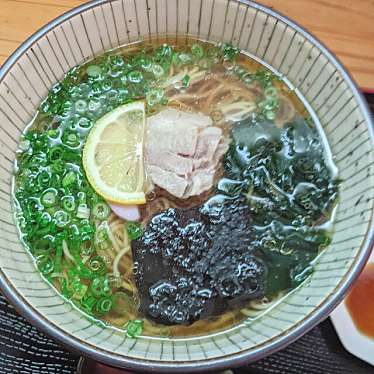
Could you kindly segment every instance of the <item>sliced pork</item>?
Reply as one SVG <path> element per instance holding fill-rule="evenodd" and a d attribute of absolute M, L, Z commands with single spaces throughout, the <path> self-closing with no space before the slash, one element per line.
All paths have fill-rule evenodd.
<path fill-rule="evenodd" d="M 213 186 L 214 176 L 220 159 L 228 148 L 228 143 L 224 137 L 221 129 L 214 126 L 211 118 L 202 114 L 185 112 L 174 109 L 166 109 L 148 119 L 148 128 L 145 146 L 146 150 L 146 165 L 147 171 L 154 184 L 166 190 L 173 195 L 179 198 L 186 198 L 200 194 L 208 190 Z"/>

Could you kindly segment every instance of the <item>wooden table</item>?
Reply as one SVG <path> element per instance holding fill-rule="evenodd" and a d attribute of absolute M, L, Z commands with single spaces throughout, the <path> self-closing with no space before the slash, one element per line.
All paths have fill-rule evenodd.
<path fill-rule="evenodd" d="M 282 12 L 298 22 L 312 32 L 337 54 L 356 79 L 361 87 L 374 89 L 374 0 L 259 0 L 264 4 Z M 73 7 L 86 2 L 81 0 L 0 0 L 0 65 L 14 51 L 21 42 L 43 25 L 57 16 Z"/>

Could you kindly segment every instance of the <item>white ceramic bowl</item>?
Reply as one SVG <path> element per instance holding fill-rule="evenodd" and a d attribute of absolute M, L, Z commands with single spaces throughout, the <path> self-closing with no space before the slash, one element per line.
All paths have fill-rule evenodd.
<path fill-rule="evenodd" d="M 250 1 L 224 0 L 99 0 L 90 2 L 65 14 L 50 23 L 30 38 L 9 58 L 0 70 L 0 268 L 0 285 L 3 292 L 22 314 L 38 327 L 65 345 L 83 354 L 112 365 L 157 372 L 186 372 L 210 370 L 238 365 L 258 359 L 277 350 L 301 336 L 329 313 L 341 299 L 364 265 L 373 241 L 373 227 L 372 222 L 374 181 L 373 126 L 366 104 L 350 77 L 334 56 L 319 42 L 299 26 L 271 10 Z M 185 34 L 212 41 L 228 41 L 284 76 L 287 81 L 303 99 L 312 114 L 323 126 L 342 179 L 339 205 L 336 216 L 336 227 L 331 246 L 320 256 L 315 272 L 304 284 L 268 313 L 248 326 L 241 324 L 215 335 L 191 339 L 127 338 L 123 332 L 94 325 L 55 292 L 40 276 L 31 258 L 19 241 L 12 213 L 11 184 L 15 152 L 20 134 L 35 113 L 36 108 L 55 82 L 62 78 L 68 69 L 108 49 L 154 35 L 167 34 Z"/>

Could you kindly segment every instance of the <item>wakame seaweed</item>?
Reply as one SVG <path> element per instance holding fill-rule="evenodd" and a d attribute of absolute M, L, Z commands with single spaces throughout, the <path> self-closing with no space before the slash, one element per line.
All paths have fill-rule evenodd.
<path fill-rule="evenodd" d="M 252 118 L 237 124 L 232 131 L 233 141 L 225 159 L 226 178 L 220 181 L 217 188 L 222 192 L 231 196 L 242 195 L 246 197 L 253 223 L 253 240 L 252 245 L 268 266 L 267 293 L 270 295 L 298 285 L 312 272 L 312 261 L 320 251 L 330 243 L 330 233 L 325 224 L 330 220 L 333 209 L 337 202 L 339 181 L 332 175 L 332 171 L 325 160 L 324 150 L 317 130 L 309 126 L 305 120 L 299 118 L 281 128 L 277 127 L 273 122 L 265 121 L 258 122 Z"/>

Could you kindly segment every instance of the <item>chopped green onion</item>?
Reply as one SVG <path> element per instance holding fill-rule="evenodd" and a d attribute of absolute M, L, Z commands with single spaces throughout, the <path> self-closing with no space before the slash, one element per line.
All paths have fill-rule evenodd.
<path fill-rule="evenodd" d="M 93 279 L 94 276 L 90 270 L 86 268 L 80 258 L 78 256 L 77 261 L 79 263 L 78 267 L 79 271 L 79 277 L 82 279 Z"/>
<path fill-rule="evenodd" d="M 68 282 L 65 278 L 61 280 L 61 284 L 60 282 L 61 287 L 60 291 L 62 295 L 68 299 L 70 299 L 72 295 L 72 291 L 71 291 L 68 286 Z"/>
<path fill-rule="evenodd" d="M 80 224 L 81 224 L 80 229 L 83 241 L 84 240 L 88 240 L 88 238 L 92 239 L 94 232 L 95 234 L 95 229 L 94 225 L 89 222 L 88 219 L 83 219 Z"/>
<path fill-rule="evenodd" d="M 95 307 L 96 311 L 99 315 L 103 315 L 107 313 L 112 309 L 113 303 L 112 297 L 103 297 L 98 300 Z"/>
<path fill-rule="evenodd" d="M 35 256 L 38 257 L 42 256 L 43 257 L 51 253 L 54 247 L 54 241 L 52 236 L 48 235 L 47 235 L 37 240 L 34 245 L 33 251 Z"/>
<path fill-rule="evenodd" d="M 47 133 L 48 137 L 52 139 L 57 139 L 60 135 L 60 131 L 57 129 L 50 129 Z"/>
<path fill-rule="evenodd" d="M 126 327 L 126 333 L 129 338 L 135 338 L 141 335 L 143 330 L 143 321 L 141 320 L 131 320 L 126 324 L 125 329 Z"/>
<path fill-rule="evenodd" d="M 83 203 L 86 204 L 86 193 L 81 191 L 79 193 L 78 191 L 78 195 L 77 193 L 79 203 Z"/>
<path fill-rule="evenodd" d="M 204 52 L 203 47 L 199 44 L 193 44 L 191 47 L 191 51 L 193 55 L 200 59 L 201 58 L 204 56 Z"/>
<path fill-rule="evenodd" d="M 108 240 L 109 239 L 108 232 L 108 228 L 105 226 L 101 225 L 101 226 L 96 232 L 96 238 L 97 242 L 103 242 Z"/>
<path fill-rule="evenodd" d="M 77 281 L 73 281 L 71 285 L 73 292 L 73 293 L 72 297 L 77 300 L 81 300 L 84 296 L 86 293 L 88 289 L 88 286 L 87 286 L 79 281 L 80 280 L 75 280 Z"/>
<path fill-rule="evenodd" d="M 75 183 L 77 179 L 76 173 L 74 171 L 70 171 L 63 177 L 62 182 L 62 186 L 66 188 L 67 187 L 68 187 Z"/>
<path fill-rule="evenodd" d="M 166 44 L 163 44 L 163 45 L 157 48 L 156 53 L 159 57 L 165 57 L 169 58 L 171 57 L 173 53 L 173 49 L 170 45 Z"/>
<path fill-rule="evenodd" d="M 54 270 L 54 263 L 51 257 L 49 256 L 45 256 L 47 257 L 43 257 L 37 262 L 37 266 L 39 270 L 43 275 L 47 275 L 51 274 Z"/>
<path fill-rule="evenodd" d="M 45 186 L 49 185 L 50 177 L 50 173 L 48 171 L 44 170 L 45 171 L 41 171 L 38 175 L 37 178 L 39 184 Z"/>
<path fill-rule="evenodd" d="M 179 53 L 177 56 L 177 63 L 181 65 L 185 65 L 191 63 L 192 61 L 191 55 L 187 53 Z"/>
<path fill-rule="evenodd" d="M 79 204 L 77 211 L 77 218 L 84 219 L 89 219 L 90 215 L 90 210 L 87 206 L 86 204 Z"/>
<path fill-rule="evenodd" d="M 242 80 L 244 79 L 244 76 L 248 74 L 248 71 L 244 68 L 240 66 L 235 66 L 234 69 L 233 68 L 235 74 Z"/>
<path fill-rule="evenodd" d="M 101 257 L 97 256 L 94 256 L 89 262 L 89 267 L 91 271 L 95 274 L 100 275 L 104 275 L 107 271 L 107 269 L 105 261 Z"/>
<path fill-rule="evenodd" d="M 81 300 L 81 304 L 80 304 L 83 310 L 90 315 L 94 314 L 93 313 L 94 306 L 96 305 L 97 299 L 91 295 L 89 296 L 88 297 L 87 292 Z"/>
<path fill-rule="evenodd" d="M 270 120 L 268 121 L 273 121 L 276 117 L 276 115 L 274 111 L 267 111 L 265 115 L 266 119 Z"/>
<path fill-rule="evenodd" d="M 246 73 L 242 78 L 243 82 L 247 85 L 252 84 L 254 79 L 252 74 L 248 73 Z"/>
<path fill-rule="evenodd" d="M 164 70 L 162 66 L 158 64 L 153 64 L 152 67 L 152 71 L 156 78 L 159 78 L 165 74 Z"/>
<path fill-rule="evenodd" d="M 113 55 L 108 56 L 108 59 L 111 65 L 118 66 L 122 66 L 124 63 L 123 57 L 121 55 L 115 54 Z"/>
<path fill-rule="evenodd" d="M 266 97 L 270 97 L 271 98 L 276 97 L 278 92 L 276 88 L 271 86 L 272 87 L 267 87 L 264 91 L 264 93 Z"/>
<path fill-rule="evenodd" d="M 125 223 L 125 227 L 131 240 L 135 240 L 139 238 L 143 235 L 144 230 L 140 223 L 133 222 L 129 222 L 131 221 Z"/>
<path fill-rule="evenodd" d="M 96 78 L 96 77 L 100 76 L 101 72 L 101 70 L 100 66 L 96 65 L 92 65 L 88 66 L 86 71 L 88 75 L 88 76 Z"/>
<path fill-rule="evenodd" d="M 101 106 L 101 104 L 99 100 L 93 99 L 94 100 L 90 100 L 88 104 L 88 109 L 93 112 L 96 112 L 100 110 Z"/>
<path fill-rule="evenodd" d="M 60 160 L 53 162 L 51 165 L 51 171 L 55 173 L 58 173 L 56 174 L 52 174 L 51 179 L 51 183 L 58 181 L 56 180 L 60 181 L 60 176 L 58 175 L 57 174 L 61 174 L 65 169 L 65 163 L 61 160 Z"/>
<path fill-rule="evenodd" d="M 60 210 L 54 214 L 54 217 L 56 221 L 56 225 L 61 228 L 61 227 L 65 227 L 70 221 L 70 216 L 67 212 Z"/>
<path fill-rule="evenodd" d="M 152 64 L 152 60 L 149 58 L 145 58 L 145 57 L 140 59 L 140 64 L 143 69 L 147 71 L 149 71 L 151 68 Z"/>
<path fill-rule="evenodd" d="M 91 122 L 88 118 L 82 117 L 77 121 L 77 125 L 82 128 L 85 129 L 87 129 L 91 127 L 92 125 L 92 120 Z"/>
<path fill-rule="evenodd" d="M 62 205 L 62 206 L 66 211 L 71 212 L 75 210 L 76 208 L 76 206 L 74 196 L 70 195 L 69 195 L 62 197 L 61 201 Z"/>
<path fill-rule="evenodd" d="M 36 216 L 36 221 L 41 227 L 45 227 L 49 225 L 50 225 L 52 218 L 51 220 L 51 216 L 48 212 L 44 212 L 39 215 Z"/>
<path fill-rule="evenodd" d="M 146 99 L 147 103 L 149 106 L 153 106 L 157 104 L 162 100 L 164 93 L 162 90 L 150 90 L 146 95 Z"/>
<path fill-rule="evenodd" d="M 224 60 L 233 61 L 240 51 L 240 49 L 228 43 L 225 43 L 219 46 L 222 52 Z"/>
<path fill-rule="evenodd" d="M 50 224 L 52 225 L 42 228 L 38 229 L 33 233 L 37 236 L 43 236 L 49 234 L 54 234 L 56 231 L 56 225 L 53 223 Z"/>
<path fill-rule="evenodd" d="M 92 209 L 92 213 L 94 217 L 100 220 L 104 220 L 108 217 L 110 213 L 110 209 L 108 205 L 105 203 L 99 202 L 95 204 Z"/>
<path fill-rule="evenodd" d="M 142 82 L 143 78 L 143 74 L 139 71 L 133 70 L 135 71 L 131 71 L 128 75 L 128 80 L 133 83 L 138 83 Z"/>
<path fill-rule="evenodd" d="M 189 75 L 185 75 L 182 80 L 182 84 L 184 88 L 187 88 L 189 86 L 190 80 L 191 79 Z"/>
<path fill-rule="evenodd" d="M 254 79 L 259 82 L 262 86 L 264 88 L 272 87 L 273 81 L 275 76 L 269 71 L 265 70 L 258 70 L 254 75 Z"/>
<path fill-rule="evenodd" d="M 56 205 L 57 199 L 57 194 L 58 194 L 56 190 L 52 188 L 49 188 L 43 192 L 40 200 L 44 207 L 51 207 L 55 205 Z"/>
<path fill-rule="evenodd" d="M 109 282 L 107 277 L 96 277 L 98 278 L 94 278 L 90 286 L 90 290 L 93 296 L 98 297 L 111 295 L 111 289 L 109 285 Z"/>
<path fill-rule="evenodd" d="M 19 149 L 23 152 L 25 152 L 30 148 L 31 144 L 30 140 L 26 139 L 24 140 L 22 140 L 19 144 Z"/>
<path fill-rule="evenodd" d="M 73 132 L 65 131 L 62 136 L 62 143 L 70 147 L 76 147 L 80 145 L 80 140 L 78 134 Z"/>
<path fill-rule="evenodd" d="M 77 100 L 75 104 L 75 109 L 78 113 L 82 113 L 82 114 L 86 111 L 88 103 L 84 100 L 80 99 L 81 100 Z"/>
<path fill-rule="evenodd" d="M 50 162 L 55 162 L 61 160 L 62 160 L 64 151 L 65 150 L 61 147 L 63 146 L 55 146 L 51 148 L 48 153 L 48 158 Z"/>
<path fill-rule="evenodd" d="M 89 239 L 84 239 L 81 244 L 80 247 L 80 251 L 81 255 L 85 256 L 89 256 L 93 253 L 94 249 L 94 247 L 92 241 Z"/>

